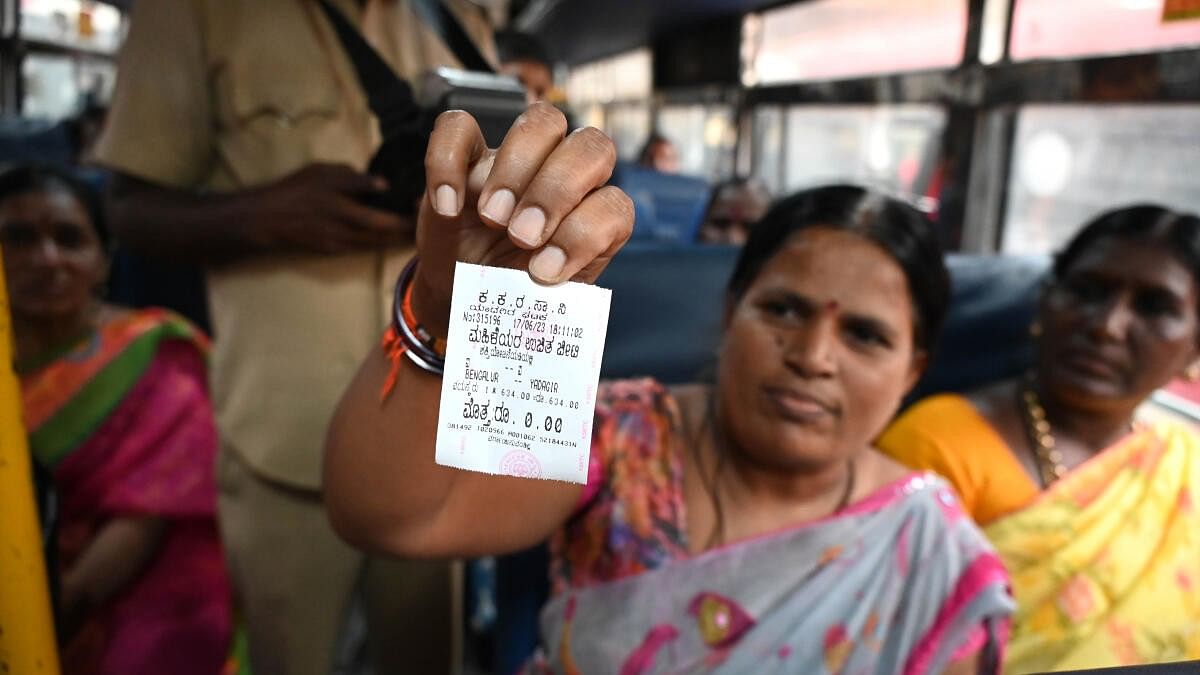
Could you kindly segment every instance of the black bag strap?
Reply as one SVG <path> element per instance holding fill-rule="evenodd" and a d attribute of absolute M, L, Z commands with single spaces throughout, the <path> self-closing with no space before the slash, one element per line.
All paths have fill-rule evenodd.
<path fill-rule="evenodd" d="M 469 36 L 460 22 L 451 10 L 441 0 L 412 0 L 414 8 L 426 23 L 442 40 L 450 49 L 466 70 L 478 72 L 494 73 L 495 69 L 484 57 L 473 40 Z"/>
<path fill-rule="evenodd" d="M 360 30 L 327 0 L 318 0 L 319 5 L 333 26 L 338 37 L 354 66 L 362 86 L 367 93 L 371 108 L 383 121 L 384 113 L 376 103 L 391 111 L 399 103 L 415 102 L 411 87 L 391 69 L 362 35 Z M 470 71 L 494 73 L 494 69 L 467 34 L 455 15 L 440 0 L 413 0 L 413 6 L 424 22 L 449 48 L 464 67 Z M 406 90 L 402 95 L 398 90 L 397 83 Z M 377 90 L 380 100 L 374 101 Z"/>
<path fill-rule="evenodd" d="M 411 86 L 394 72 L 362 35 L 360 30 L 327 0 L 316 0 L 332 25 L 346 53 L 353 65 L 360 83 L 367 97 L 369 106 L 378 119 L 381 132 L 386 136 L 389 130 L 401 129 L 420 123 L 421 111 L 415 99 Z"/>

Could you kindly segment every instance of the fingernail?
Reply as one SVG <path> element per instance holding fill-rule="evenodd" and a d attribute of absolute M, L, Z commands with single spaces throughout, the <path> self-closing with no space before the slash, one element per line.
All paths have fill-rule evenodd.
<path fill-rule="evenodd" d="M 483 209 L 483 215 L 495 222 L 502 225 L 507 224 L 509 218 L 515 205 L 515 195 L 509 190 L 505 189 L 501 189 L 492 194 L 486 203 Z"/>
<path fill-rule="evenodd" d="M 443 184 L 436 189 L 434 205 L 435 209 L 440 215 L 450 217 L 458 215 L 457 194 L 453 187 Z"/>
<path fill-rule="evenodd" d="M 530 246 L 536 246 L 540 241 L 545 225 L 546 220 L 544 212 L 539 207 L 531 207 L 522 210 L 513 220 L 508 229 L 510 236 Z"/>
<path fill-rule="evenodd" d="M 557 281 L 565 266 L 566 258 L 564 251 L 559 247 L 552 245 L 548 245 L 533 256 L 530 261 L 529 268 L 530 273 L 538 280 L 549 282 Z"/>

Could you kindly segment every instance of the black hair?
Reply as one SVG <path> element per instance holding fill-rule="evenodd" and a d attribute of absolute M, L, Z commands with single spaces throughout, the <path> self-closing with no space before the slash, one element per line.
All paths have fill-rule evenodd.
<path fill-rule="evenodd" d="M 830 185 L 800 191 L 777 202 L 763 218 L 752 227 L 727 286 L 728 298 L 733 304 L 740 300 L 766 264 L 793 234 L 810 228 L 824 227 L 855 234 L 877 245 L 895 260 L 905 275 L 914 310 L 914 343 L 928 353 L 932 353 L 946 315 L 950 298 L 950 281 L 938 235 L 929 219 L 916 208 L 900 200 L 855 185 Z"/>
<path fill-rule="evenodd" d="M 542 64 L 553 71 L 553 64 L 545 47 L 539 39 L 531 34 L 513 30 L 505 30 L 496 33 L 494 38 L 500 63 L 524 60 Z"/>
<path fill-rule="evenodd" d="M 1054 281 L 1061 280 L 1080 257 L 1097 245 L 1111 239 L 1133 240 L 1158 244 L 1180 261 L 1192 275 L 1194 283 L 1200 289 L 1200 217 L 1193 213 L 1177 212 L 1157 204 L 1134 204 L 1103 213 L 1086 224 L 1055 257 L 1052 272 Z"/>
<path fill-rule="evenodd" d="M 769 203 L 771 199 L 770 191 L 761 179 L 751 176 L 739 176 L 719 182 L 712 187 L 706 206 L 705 213 L 709 214 L 725 192 L 734 189 L 746 189 L 756 192 L 756 197 L 762 197 Z"/>
<path fill-rule="evenodd" d="M 104 251 L 108 253 L 110 242 L 101 199 L 97 191 L 82 181 L 69 170 L 48 164 L 22 163 L 0 169 L 0 203 L 18 195 L 64 191 L 71 195 L 85 211 Z"/>

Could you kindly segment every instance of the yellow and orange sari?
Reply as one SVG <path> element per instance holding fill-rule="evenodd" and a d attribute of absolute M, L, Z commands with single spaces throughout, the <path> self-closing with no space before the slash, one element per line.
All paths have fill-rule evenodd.
<path fill-rule="evenodd" d="M 1008 674 L 1164 662 L 1200 658 L 1200 470 L 1200 439 L 1194 430 L 1169 421 L 1142 427 L 1050 487 L 1029 506 L 990 524 L 985 530 L 1011 572 L 1018 604 L 1006 668 Z"/>
<path fill-rule="evenodd" d="M 982 527 L 1011 573 L 1017 605 L 1005 673 L 1016 674 L 1200 659 L 1200 436 L 1194 428 L 1169 419 L 1145 420 L 1129 435 L 1041 492 L 994 428 L 964 396 L 940 395 L 919 402 L 897 419 L 876 442 L 879 448 L 911 467 L 939 472 L 959 490 L 965 507 Z"/>

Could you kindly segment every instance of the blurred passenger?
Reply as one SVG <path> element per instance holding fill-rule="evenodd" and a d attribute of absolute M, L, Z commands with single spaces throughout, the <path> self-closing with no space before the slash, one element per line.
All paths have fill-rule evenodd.
<path fill-rule="evenodd" d="M 99 297 L 108 268 L 97 201 L 80 182 L 57 169 L 23 166 L 0 173 L 0 245 L 9 292 L 26 424 L 35 461 L 53 471 L 61 506 L 58 536 L 61 592 L 59 612 L 63 670 L 67 675 L 213 675 L 221 669 L 231 634 L 231 594 L 215 523 L 216 490 L 213 473 L 217 439 L 207 388 L 205 337 L 183 319 L 161 309 L 130 311 L 105 304 Z"/>
<path fill-rule="evenodd" d="M 759 180 L 752 178 L 737 178 L 715 186 L 698 239 L 701 243 L 716 244 L 741 245 L 746 242 L 751 225 L 761 219 L 767 212 L 771 204 L 771 197 L 765 185 Z"/>
<path fill-rule="evenodd" d="M 321 446 L 336 399 L 388 320 L 392 279 L 412 254 L 413 219 L 368 205 L 385 194 L 386 178 L 364 174 L 382 138 L 352 63 L 317 1 L 187 2 L 137 2 L 132 9 L 130 33 L 122 51 L 116 94 L 96 159 L 118 173 L 111 206 L 115 229 L 126 244 L 144 254 L 205 265 L 214 333 L 213 398 L 222 439 L 218 471 L 220 523 L 231 569 L 247 622 L 252 668 L 256 675 L 328 675 L 335 667 L 335 645 L 360 576 L 376 672 L 449 672 L 455 623 L 450 565 L 368 559 L 336 538 L 322 509 Z M 332 0 L 397 74 L 411 81 L 437 66 L 459 66 L 459 61 L 406 0 Z M 468 0 L 443 0 L 442 22 L 456 21 L 486 57 L 495 55 L 484 10 Z"/>
<path fill-rule="evenodd" d="M 496 34 L 495 39 L 500 65 L 498 70 L 502 74 L 515 77 L 526 90 L 526 97 L 529 104 L 549 99 L 554 87 L 553 65 L 544 47 L 535 36 L 517 31 L 503 31 Z"/>
<path fill-rule="evenodd" d="M 661 173 L 671 174 L 678 173 L 680 169 L 679 155 L 675 146 L 667 137 L 654 131 L 638 153 L 638 164 L 644 167 L 652 169 Z"/>
<path fill-rule="evenodd" d="M 542 613 L 543 650 L 533 672 L 762 672 L 767 658 L 791 673 L 992 673 L 998 665 L 992 635 L 1003 634 L 1010 606 L 1003 569 L 943 482 L 928 474 L 911 473 L 869 446 L 921 372 L 945 314 L 949 278 L 930 224 L 912 207 L 853 186 L 834 186 L 802 192 L 782 201 L 753 230 L 728 286 L 726 324 L 715 384 L 670 388 L 649 379 L 604 383 L 598 395 L 587 486 L 460 471 L 434 464 L 440 388 L 435 344 L 420 344 L 424 366 L 402 355 L 369 357 L 339 406 L 326 451 L 327 502 L 336 527 L 351 541 L 396 555 L 460 556 L 518 550 L 552 536 L 554 596 Z M 522 135 L 510 135 L 485 180 L 467 181 L 476 162 L 493 162 L 491 151 L 466 163 L 454 163 L 483 141 L 473 119 L 461 114 L 444 118 L 431 140 L 428 183 L 464 196 L 461 210 L 424 205 L 421 216 L 420 263 L 411 279 L 409 312 L 434 335 L 445 336 L 455 260 L 516 267 L 545 283 L 595 278 L 632 232 L 633 208 L 627 196 L 605 183 L 616 157 L 610 141 L 593 128 L 562 138 L 563 119 L 527 116 Z M 517 196 L 516 218 L 492 218 L 476 205 L 508 189 Z M 527 231 L 526 208 L 548 214 L 543 228 Z M 396 386 L 381 406 L 380 392 L 390 380 Z"/>
<path fill-rule="evenodd" d="M 1196 375 L 1200 357 L 1200 224 L 1198 217 L 1144 204 L 1108 212 L 1088 224 L 1059 254 L 1040 302 L 1034 333 L 1037 357 L 1031 374 L 965 395 L 941 395 L 917 403 L 878 440 L 881 448 L 916 468 L 937 470 L 956 485 L 969 512 L 985 530 L 1012 572 L 1018 607 L 1006 671 L 1016 673 L 1067 670 L 1200 658 L 1200 438 L 1192 426 L 1141 418 L 1137 411 L 1153 391 L 1181 373 Z"/>
<path fill-rule="evenodd" d="M 100 101 L 98 92 L 92 91 L 83 97 L 81 106 L 77 114 L 69 120 L 76 149 L 75 163 L 82 163 L 87 161 L 102 131 L 107 115 L 107 106 Z"/>

